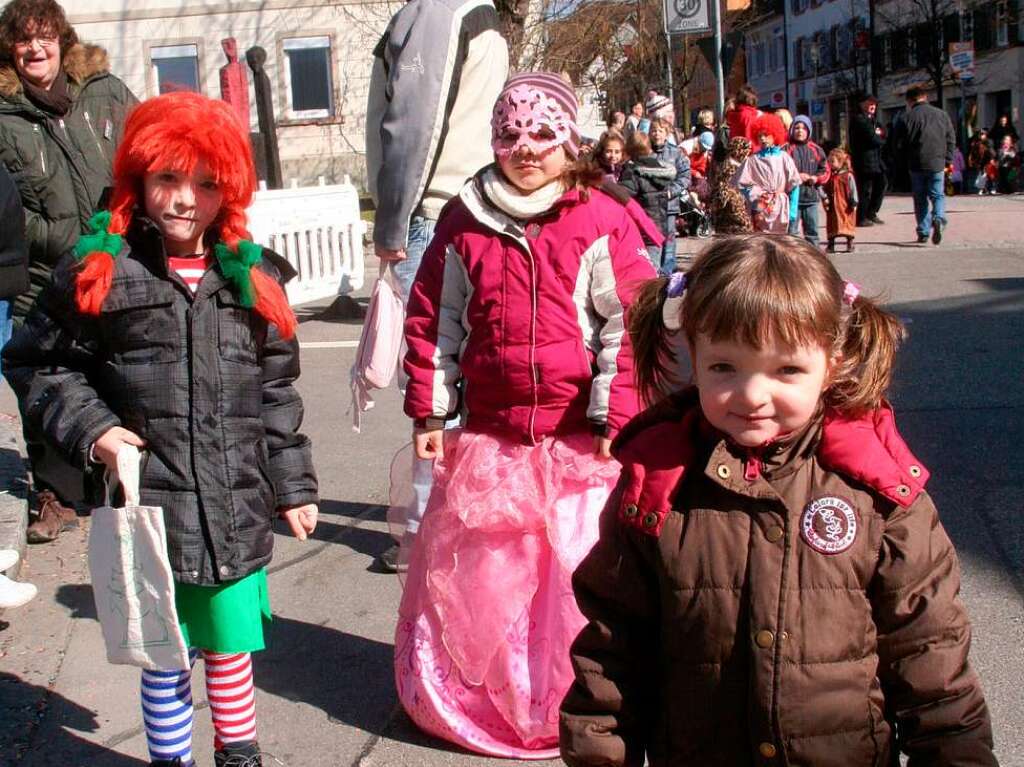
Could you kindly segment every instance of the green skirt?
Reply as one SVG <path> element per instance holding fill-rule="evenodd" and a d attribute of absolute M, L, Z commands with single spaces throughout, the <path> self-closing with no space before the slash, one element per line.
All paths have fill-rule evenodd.
<path fill-rule="evenodd" d="M 180 625 L 186 646 L 222 653 L 252 652 L 265 648 L 263 622 L 272 620 L 265 567 L 238 580 L 216 586 L 201 586 L 175 582 L 175 600 Z"/>

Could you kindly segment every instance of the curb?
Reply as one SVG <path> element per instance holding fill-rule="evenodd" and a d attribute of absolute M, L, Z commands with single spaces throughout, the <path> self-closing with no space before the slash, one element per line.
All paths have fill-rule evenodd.
<path fill-rule="evenodd" d="M 17 438 L 17 431 L 20 425 L 19 421 L 0 418 L 0 549 L 15 549 L 20 555 L 24 554 L 26 544 L 28 479 L 25 463 L 19 450 Z M 20 556 L 18 562 L 6 574 L 13 579 L 17 579 L 21 564 Z"/>

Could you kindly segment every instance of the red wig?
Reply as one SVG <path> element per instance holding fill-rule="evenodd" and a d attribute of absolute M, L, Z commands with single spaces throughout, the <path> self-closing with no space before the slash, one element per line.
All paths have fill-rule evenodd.
<path fill-rule="evenodd" d="M 760 135 L 765 134 L 771 136 L 776 147 L 781 147 L 787 142 L 788 138 L 787 132 L 783 122 L 777 115 L 770 113 L 764 113 L 757 118 L 753 123 L 751 129 L 751 134 L 758 143 L 760 143 Z"/>
<path fill-rule="evenodd" d="M 131 112 L 126 122 L 124 135 L 115 155 L 113 167 L 114 185 L 110 203 L 109 235 L 125 235 L 136 208 L 142 203 L 144 178 L 148 173 L 171 170 L 190 174 L 200 160 L 207 165 L 223 193 L 222 208 L 213 226 L 219 228 L 219 238 L 232 254 L 237 254 L 239 241 L 250 239 L 245 211 L 251 203 L 257 182 L 249 141 L 232 109 L 224 101 L 211 99 L 192 92 L 180 91 L 163 95 L 141 103 Z M 254 310 L 277 326 L 282 336 L 288 338 L 294 334 L 295 319 L 283 291 L 274 280 L 253 265 L 249 274 L 255 294 Z M 113 271 L 113 259 L 95 250 L 84 258 L 77 285 L 79 307 L 84 312 L 97 314 L 108 292 Z"/>

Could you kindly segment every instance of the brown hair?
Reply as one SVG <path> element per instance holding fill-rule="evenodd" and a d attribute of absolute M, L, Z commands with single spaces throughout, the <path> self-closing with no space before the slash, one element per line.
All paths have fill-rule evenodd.
<path fill-rule="evenodd" d="M 640 131 L 634 131 L 631 135 L 626 146 L 627 153 L 631 159 L 647 156 L 654 153 L 648 135 Z"/>
<path fill-rule="evenodd" d="M 78 41 L 77 34 L 66 18 L 64 10 L 61 5 L 54 0 L 11 0 L 0 13 L 0 61 L 13 61 L 13 46 L 24 39 L 30 27 L 35 27 L 36 32 L 48 32 L 58 37 L 62 59 Z"/>
<path fill-rule="evenodd" d="M 843 301 L 846 284 L 826 256 L 800 238 L 763 235 L 728 237 L 703 250 L 688 273 L 678 320 L 692 350 L 698 334 L 716 341 L 731 340 L 758 348 L 773 340 L 791 347 L 822 345 L 837 361 L 823 399 L 825 405 L 851 415 L 878 407 L 890 383 L 895 353 L 906 332 L 896 316 L 880 308 L 874 299 L 858 296 L 850 303 Z M 631 310 L 629 328 L 634 353 L 637 388 L 647 402 L 655 400 L 679 384 L 671 374 L 672 348 L 664 319 L 668 278 L 660 277 L 645 284 Z"/>
<path fill-rule="evenodd" d="M 839 162 L 839 169 L 842 171 L 850 171 L 849 154 L 843 149 L 838 147 L 831 150 L 828 155 L 827 159 L 830 165 L 833 159 L 837 159 Z"/>
<path fill-rule="evenodd" d="M 601 135 L 593 153 L 596 158 L 600 159 L 607 146 L 611 141 L 618 141 L 622 146 L 624 155 L 626 152 L 626 140 L 622 133 L 616 129 L 611 128 Z"/>
<path fill-rule="evenodd" d="M 756 107 L 758 103 L 758 96 L 756 91 L 750 84 L 744 84 L 739 88 L 735 97 L 736 104 L 744 104 L 749 106 Z"/>

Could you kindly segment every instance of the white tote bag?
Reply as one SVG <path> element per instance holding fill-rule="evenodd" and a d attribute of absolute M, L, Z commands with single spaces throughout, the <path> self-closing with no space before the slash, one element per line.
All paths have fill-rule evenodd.
<path fill-rule="evenodd" d="M 180 630 L 174 597 L 174 585 L 168 557 L 162 508 L 139 505 L 140 456 L 137 448 L 125 445 L 119 451 L 117 476 L 108 481 L 107 505 L 93 510 L 89 540 L 89 565 L 97 613 L 106 645 L 108 662 L 158 670 L 179 670 L 189 668 L 188 653 Z M 125 507 L 111 508 L 110 498 L 119 483 L 125 490 Z"/>

